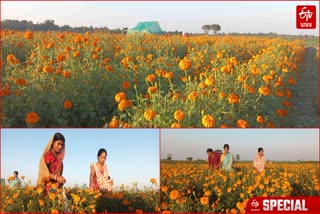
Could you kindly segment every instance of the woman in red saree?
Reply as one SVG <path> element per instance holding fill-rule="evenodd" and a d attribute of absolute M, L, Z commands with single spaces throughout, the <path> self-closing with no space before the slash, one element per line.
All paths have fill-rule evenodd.
<path fill-rule="evenodd" d="M 109 175 L 107 166 L 105 162 L 107 155 L 107 151 L 104 149 L 100 149 L 97 156 L 98 158 L 98 162 L 96 163 L 91 163 L 90 168 L 90 190 L 93 191 L 109 192 L 112 190 L 113 182 Z"/>
<path fill-rule="evenodd" d="M 54 183 L 57 188 L 61 188 L 66 181 L 66 179 L 62 176 L 63 172 L 63 161 L 65 154 L 65 140 L 64 136 L 60 133 L 55 133 L 55 134 L 50 140 L 46 146 L 40 160 L 39 167 L 38 181 L 36 182 L 40 185 L 46 184 L 46 188 L 49 192 L 51 189 Z"/>

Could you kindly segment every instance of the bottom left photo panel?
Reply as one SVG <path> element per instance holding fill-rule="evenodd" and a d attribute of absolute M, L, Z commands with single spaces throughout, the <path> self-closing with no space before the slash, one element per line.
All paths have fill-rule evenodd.
<path fill-rule="evenodd" d="M 86 212 L 90 213 L 115 212 L 133 212 L 138 213 L 159 211 L 159 194 L 160 160 L 159 129 L 153 129 L 42 129 L 1 129 L 1 212 L 48 212 L 52 213 L 69 212 Z"/>

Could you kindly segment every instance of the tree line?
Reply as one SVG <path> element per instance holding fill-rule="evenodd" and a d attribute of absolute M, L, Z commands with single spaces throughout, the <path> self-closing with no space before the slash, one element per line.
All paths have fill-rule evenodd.
<path fill-rule="evenodd" d="M 65 31 L 79 33 L 92 32 L 96 30 L 103 31 L 110 31 L 118 33 L 126 32 L 127 28 L 110 30 L 106 27 L 99 27 L 101 28 L 95 27 L 95 28 L 91 26 L 89 27 L 84 26 L 78 27 L 72 27 L 68 25 L 59 26 L 54 23 L 54 20 L 46 20 L 42 23 L 38 23 L 34 24 L 32 21 L 22 20 L 23 21 L 16 20 L 12 20 L 8 19 L 10 20 L 5 20 L 1 21 L 1 29 L 5 30 L 9 30 L 28 31 L 26 30 L 35 31 Z"/>

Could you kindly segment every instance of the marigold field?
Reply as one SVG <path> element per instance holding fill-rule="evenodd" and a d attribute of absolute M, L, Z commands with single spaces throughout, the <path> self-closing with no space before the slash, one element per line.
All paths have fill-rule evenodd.
<path fill-rule="evenodd" d="M 0 93 L 2 97 L 2 127 L 144 127 L 170 127 L 174 128 L 185 127 L 291 127 L 295 125 L 288 117 L 294 107 L 290 99 L 296 95 L 297 85 L 305 84 L 299 80 L 300 73 L 304 68 L 305 47 L 303 41 L 290 39 L 236 36 L 211 36 L 203 35 L 186 38 L 178 35 L 127 35 L 96 32 L 83 34 L 51 32 L 44 33 L 32 32 L 2 31 L 2 82 Z"/>
<path fill-rule="evenodd" d="M 47 194 L 43 187 L 26 185 L 21 188 L 8 188 L 8 186 L 1 186 L 1 200 L 2 204 L 1 208 L 1 212 L 34 212 L 59 213 L 63 212 L 82 213 L 123 212 L 121 213 L 130 212 L 140 213 L 147 212 L 156 212 L 160 211 L 159 202 L 159 190 L 155 179 L 151 179 L 152 185 L 139 190 L 137 186 L 127 187 L 122 186 L 114 189 L 112 193 L 91 192 L 87 187 L 81 187 L 65 188 L 65 193 L 68 199 L 68 207 L 64 201 L 60 189 L 53 188 L 53 191 Z"/>
<path fill-rule="evenodd" d="M 161 210 L 165 212 L 218 212 L 245 213 L 246 204 L 251 197 L 258 196 L 319 196 L 319 163 L 267 163 L 265 172 L 258 174 L 253 170 L 252 163 L 235 163 L 235 172 L 210 171 L 207 164 L 193 163 L 185 163 L 161 163 Z"/>

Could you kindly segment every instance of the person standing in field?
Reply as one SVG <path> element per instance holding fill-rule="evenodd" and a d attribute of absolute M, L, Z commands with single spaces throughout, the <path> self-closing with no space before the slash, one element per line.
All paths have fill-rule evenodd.
<path fill-rule="evenodd" d="M 113 180 L 110 178 L 108 170 L 107 165 L 105 162 L 107 157 L 107 151 L 103 148 L 99 150 L 97 155 L 98 161 L 97 163 L 91 163 L 90 168 L 90 184 L 89 186 L 91 191 L 111 192 L 113 184 Z"/>
<path fill-rule="evenodd" d="M 224 152 L 221 156 L 220 164 L 222 169 L 222 170 L 229 171 L 233 171 L 232 165 L 233 163 L 233 157 L 232 153 L 229 152 L 229 146 L 228 144 L 224 144 L 223 149 L 224 147 Z"/>
<path fill-rule="evenodd" d="M 216 150 L 214 151 L 210 148 L 207 149 L 208 158 L 208 162 L 209 168 L 211 168 L 215 170 L 218 170 L 220 166 L 220 153 Z"/>
<path fill-rule="evenodd" d="M 21 181 L 19 177 L 18 176 L 19 172 L 18 174 L 18 171 L 14 171 L 13 174 L 15 175 L 11 176 L 10 177 L 8 180 L 10 189 L 11 188 L 16 187 L 21 187 Z"/>
<path fill-rule="evenodd" d="M 266 161 L 265 159 L 264 152 L 263 148 L 259 147 L 261 148 L 258 148 L 258 152 L 256 156 L 254 157 L 253 164 L 254 169 L 258 171 L 259 173 L 263 171 L 264 170 L 265 170 Z"/>
<path fill-rule="evenodd" d="M 50 191 L 52 187 L 62 188 L 63 185 L 67 180 L 62 176 L 63 172 L 63 162 L 65 155 L 66 150 L 65 147 L 65 140 L 64 136 L 60 133 L 55 133 L 53 137 L 49 141 L 45 148 L 43 153 L 40 159 L 38 179 L 37 183 L 46 185 L 47 191 Z"/>

